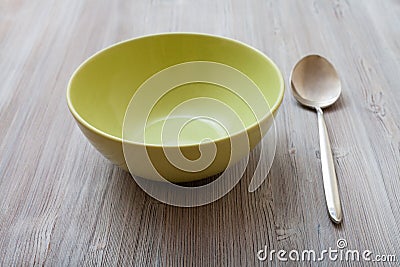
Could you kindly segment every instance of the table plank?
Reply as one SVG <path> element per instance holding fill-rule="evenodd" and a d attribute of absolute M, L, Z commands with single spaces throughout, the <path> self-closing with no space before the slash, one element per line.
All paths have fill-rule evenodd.
<path fill-rule="evenodd" d="M 347 239 L 349 249 L 370 250 L 375 254 L 396 254 L 400 262 L 400 122 L 400 81 L 397 76 L 400 68 L 400 6 L 398 1 L 260 1 L 187 1 L 179 0 L 129 1 L 43 1 L 39 4 L 24 0 L 0 2 L 0 176 L 0 265 L 145 265 L 168 266 L 194 265 L 199 266 L 249 266 L 261 264 L 256 255 L 259 250 L 322 250 L 336 247 L 336 241 L 341 238 Z M 66 84 L 73 71 L 82 61 L 100 49 L 119 41 L 146 34 L 171 31 L 205 32 L 234 38 L 254 46 L 271 57 L 281 69 L 287 84 L 291 69 L 298 59 L 309 53 L 319 53 L 329 58 L 337 69 L 342 81 L 343 93 L 338 103 L 324 112 L 332 144 L 345 220 L 340 226 L 332 225 L 326 213 L 320 167 L 316 114 L 298 105 L 288 90 L 276 121 L 278 141 L 275 160 L 267 180 L 254 194 L 246 191 L 260 150 L 251 153 L 249 168 L 239 184 L 223 198 L 206 206 L 194 208 L 179 208 L 165 205 L 147 196 L 127 173 L 110 164 L 91 146 L 80 132 L 69 113 L 65 99 Z M 282 264 L 275 257 L 275 265 Z"/>

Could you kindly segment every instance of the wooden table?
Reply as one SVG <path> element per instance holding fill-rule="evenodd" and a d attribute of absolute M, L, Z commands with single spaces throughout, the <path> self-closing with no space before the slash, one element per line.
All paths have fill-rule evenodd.
<path fill-rule="evenodd" d="M 261 261 L 256 257 L 259 251 L 286 250 L 286 259 L 290 251 L 337 249 L 337 240 L 347 240 L 347 250 L 372 251 L 372 256 L 395 254 L 400 262 L 400 32 L 400 6 L 398 1 L 239 1 L 194 1 L 172 0 L 134 1 L 46 1 L 2 0 L 0 7 L 0 265 L 66 265 L 79 266 L 83 265 L 246 266 L 283 263 L 275 253 L 273 261 Z M 325 112 L 333 150 L 344 214 L 344 222 L 337 227 L 328 218 L 325 205 L 320 164 L 316 113 L 298 106 L 288 87 L 277 120 L 278 141 L 275 160 L 267 180 L 254 194 L 247 191 L 249 180 L 245 175 L 237 186 L 223 198 L 211 204 L 195 208 L 177 208 L 160 203 L 143 192 L 130 175 L 109 163 L 89 144 L 77 127 L 67 108 L 65 94 L 69 77 L 81 62 L 97 51 L 118 41 L 146 34 L 170 31 L 190 31 L 217 34 L 237 39 L 255 47 L 271 57 L 281 69 L 287 85 L 291 69 L 298 59 L 309 53 L 319 53 L 330 59 L 337 69 L 342 80 L 343 92 L 339 102 Z M 353 265 L 357 262 L 333 262 L 326 257 L 322 265 L 338 264 Z M 318 265 L 309 261 L 297 264 Z"/>

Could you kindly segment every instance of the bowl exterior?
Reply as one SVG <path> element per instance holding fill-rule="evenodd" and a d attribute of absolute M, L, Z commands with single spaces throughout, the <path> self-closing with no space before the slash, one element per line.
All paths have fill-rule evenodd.
<path fill-rule="evenodd" d="M 237 152 L 235 157 L 231 158 L 231 140 L 228 138 L 222 139 L 215 142 L 217 152 L 214 160 L 208 167 L 201 171 L 195 172 L 184 171 L 176 167 L 166 158 L 164 149 L 169 149 L 158 146 L 146 146 L 139 144 L 133 144 L 125 143 L 123 146 L 122 141 L 109 138 L 94 131 L 76 120 L 79 127 L 82 132 L 93 146 L 107 159 L 114 164 L 126 171 L 130 171 L 132 175 L 142 177 L 153 180 L 158 180 L 162 177 L 172 182 L 188 182 L 202 179 L 216 175 L 222 172 L 227 168 L 233 165 L 246 156 L 253 149 L 254 149 L 266 132 L 271 126 L 273 122 L 273 115 L 262 122 L 262 127 L 257 126 L 253 127 L 233 138 L 248 138 L 249 142 L 248 145 L 243 144 L 243 147 L 235 147 Z M 190 159 L 197 157 L 199 149 L 198 146 L 190 146 L 180 148 L 183 155 Z M 127 166 L 124 154 L 124 148 L 126 153 L 130 153 L 129 161 L 130 170 Z"/>

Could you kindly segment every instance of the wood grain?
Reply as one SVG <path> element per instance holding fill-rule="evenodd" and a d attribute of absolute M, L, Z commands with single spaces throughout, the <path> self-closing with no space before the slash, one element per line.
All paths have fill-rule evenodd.
<path fill-rule="evenodd" d="M 347 240 L 349 249 L 370 250 L 375 254 L 396 254 L 398 263 L 400 259 L 400 81 L 398 77 L 400 66 L 400 3 L 394 0 L 384 1 L 260 1 L 205 1 L 162 0 L 142 1 L 48 1 L 2 0 L 0 4 L 0 249 L 0 266 L 46 265 L 50 266 L 71 265 L 220 266 L 282 265 L 280 261 L 260 262 L 255 253 L 265 247 L 269 250 L 313 249 L 317 251 L 336 247 L 336 242 L 340 237 Z M 279 139 L 275 160 L 267 181 L 254 194 L 247 191 L 252 168 L 231 192 L 217 202 L 199 208 L 179 208 L 161 204 L 144 193 L 127 173 L 111 165 L 84 139 L 68 111 L 65 99 L 66 84 L 74 69 L 85 59 L 100 49 L 119 41 L 145 34 L 169 31 L 190 31 L 212 33 L 234 38 L 252 45 L 269 55 L 281 69 L 286 79 L 297 60 L 308 53 L 319 53 L 329 58 L 337 69 L 342 80 L 343 93 L 338 103 L 326 110 L 325 117 L 333 149 L 344 214 L 343 224 L 337 227 L 330 222 L 326 212 L 320 166 L 316 114 L 299 106 L 288 90 L 276 121 Z M 253 162 L 259 151 L 251 155 Z M 358 263 L 341 262 L 346 266 Z M 337 263 L 324 262 L 323 266 Z"/>

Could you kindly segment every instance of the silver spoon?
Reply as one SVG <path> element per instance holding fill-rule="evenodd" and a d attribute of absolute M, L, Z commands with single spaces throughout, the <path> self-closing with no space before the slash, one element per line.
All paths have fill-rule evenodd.
<path fill-rule="evenodd" d="M 339 224 L 342 220 L 342 211 L 339 196 L 337 181 L 330 144 L 327 130 L 323 116 L 322 108 L 332 105 L 339 97 L 341 93 L 341 84 L 337 73 L 332 64 L 326 59 L 318 55 L 308 55 L 300 60 L 293 69 L 291 75 L 291 86 L 294 97 L 303 105 L 316 109 L 318 115 L 318 119 L 320 146 L 320 153 L 322 166 L 323 182 L 328 212 L 332 221 Z"/>

